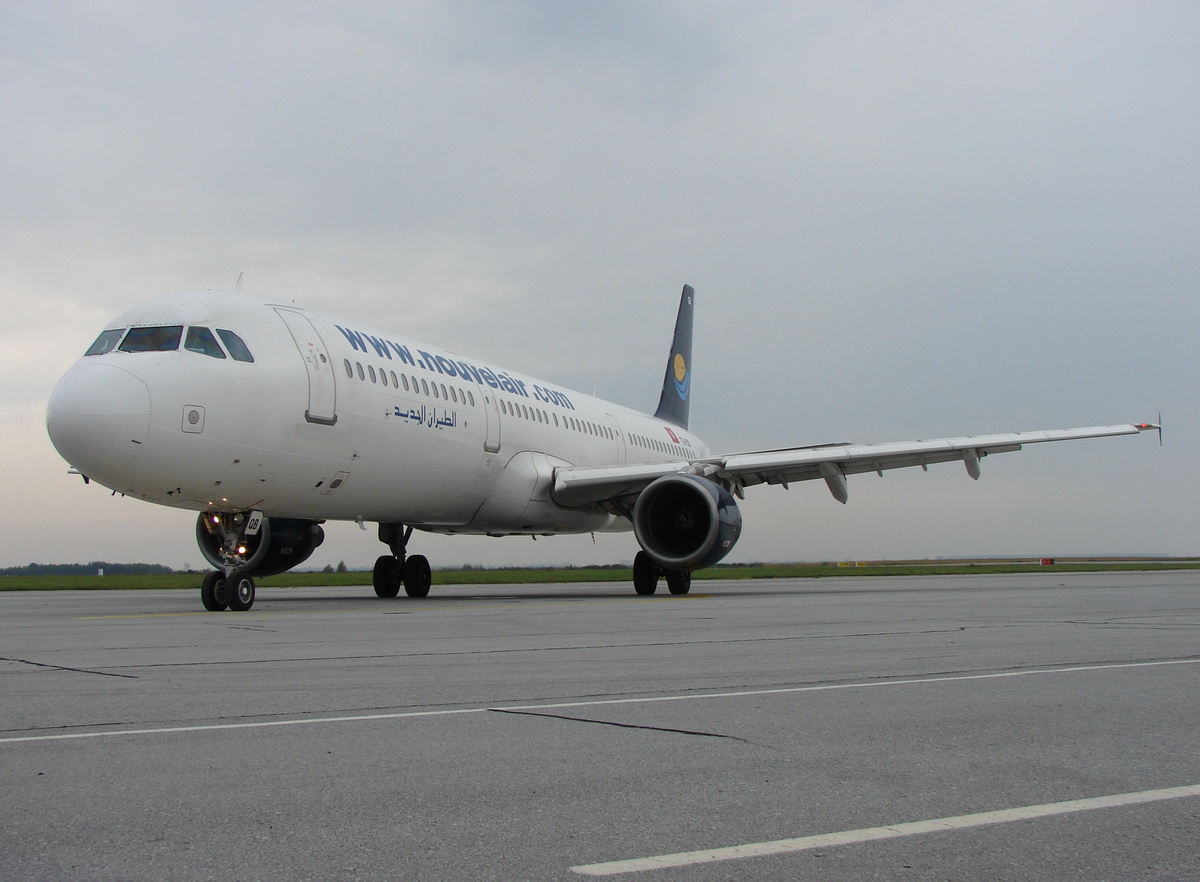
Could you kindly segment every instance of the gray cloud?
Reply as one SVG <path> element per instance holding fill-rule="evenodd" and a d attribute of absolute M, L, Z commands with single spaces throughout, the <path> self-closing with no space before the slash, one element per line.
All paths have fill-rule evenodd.
<path fill-rule="evenodd" d="M 718 449 L 850 439 L 864 441 L 1131 420 L 1167 412 L 1169 446 L 1160 451 L 1146 438 L 1033 451 L 998 462 L 978 485 L 928 474 L 855 482 L 845 511 L 816 487 L 755 494 L 742 553 L 762 558 L 1028 551 L 1033 538 L 1071 550 L 1194 550 L 1197 298 L 1200 176 L 1200 12 L 1184 3 L 951 5 L 638 3 L 590 4 L 152 4 L 118 1 L 5 7 L 0 13 L 1 148 L 0 277 L 8 320 L 0 331 L 5 432 L 18 496 L 33 512 L 4 546 L 7 560 L 130 556 L 130 532 L 145 536 L 145 556 L 196 564 L 187 517 L 110 499 L 67 478 L 40 425 L 52 383 L 113 314 L 160 291 L 229 286 L 245 270 L 250 289 L 347 314 L 644 408 L 653 407 L 677 291 L 686 280 L 698 288 L 696 428 Z M 609 559 L 632 554 L 629 538 L 529 543 L 431 540 L 439 560 Z M 337 528 L 322 552 L 333 559 L 374 553 Z M 82 520 L 96 539 L 61 541 Z M 1059 512 L 1045 524 L 1029 517 L 1029 505 Z"/>

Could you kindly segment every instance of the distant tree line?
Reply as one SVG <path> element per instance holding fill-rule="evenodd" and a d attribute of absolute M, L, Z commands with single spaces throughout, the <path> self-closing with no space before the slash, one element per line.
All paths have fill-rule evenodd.
<path fill-rule="evenodd" d="M 104 561 L 94 561 L 89 563 L 57 564 L 47 564 L 31 563 L 25 566 L 0 568 L 0 576 L 41 575 L 57 575 L 61 576 L 94 575 L 101 569 L 107 575 L 169 574 L 175 571 L 165 565 L 136 563 L 116 563 Z M 491 567 L 467 564 L 460 567 L 445 567 L 438 570 L 448 572 L 481 570 L 504 571 L 520 571 L 550 569 L 585 570 L 615 570 L 628 569 L 629 564 L 615 564 L 568 565 L 556 567 L 550 566 L 499 566 Z M 343 560 L 335 566 L 327 565 L 321 571 L 328 573 L 346 573 L 349 569 Z M 762 566 L 758 563 L 738 564 L 721 563 L 718 568 L 737 568 Z"/>
<path fill-rule="evenodd" d="M 165 565 L 136 563 L 115 563 L 104 561 L 94 561 L 86 564 L 77 563 L 71 564 L 45 564 L 33 563 L 20 567 L 12 567 L 0 569 L 0 575 L 6 576 L 29 575 L 94 575 L 101 569 L 106 575 L 168 574 L 174 571 Z"/>

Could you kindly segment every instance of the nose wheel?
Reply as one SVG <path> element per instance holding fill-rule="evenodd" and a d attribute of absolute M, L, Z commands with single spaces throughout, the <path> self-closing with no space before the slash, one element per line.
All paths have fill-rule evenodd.
<path fill-rule="evenodd" d="M 228 576 L 219 571 L 211 571 L 205 574 L 201 584 L 201 596 L 202 604 L 207 611 L 247 611 L 253 606 L 255 595 L 255 583 L 249 571 L 244 569 L 236 569 Z"/>
<path fill-rule="evenodd" d="M 204 608 L 209 611 L 225 611 L 228 607 L 225 577 L 223 573 L 216 571 L 206 573 L 201 585 L 201 598 Z"/>
<path fill-rule="evenodd" d="M 225 580 L 227 597 L 229 609 L 233 611 L 247 611 L 252 607 L 255 597 L 255 583 L 248 569 L 235 569 Z"/>
<path fill-rule="evenodd" d="M 255 597 L 254 567 L 266 551 L 270 528 L 260 511 L 228 513 L 218 512 L 201 512 L 197 525 L 197 535 L 201 550 L 216 569 L 205 574 L 201 584 L 201 602 L 207 611 L 248 611 L 253 605 Z"/>

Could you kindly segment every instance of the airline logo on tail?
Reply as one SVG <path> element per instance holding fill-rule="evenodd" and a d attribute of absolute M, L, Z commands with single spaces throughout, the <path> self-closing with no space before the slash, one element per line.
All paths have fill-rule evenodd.
<path fill-rule="evenodd" d="M 690 374 L 684 356 L 679 353 L 675 353 L 673 365 L 674 369 L 675 388 L 679 396 L 683 400 L 687 400 L 689 392 L 690 382 Z"/>
<path fill-rule="evenodd" d="M 681 296 L 672 343 L 665 369 L 659 402 L 655 417 L 686 429 L 688 424 L 690 385 L 690 361 L 692 345 L 693 299 L 694 292 L 690 285 L 685 285 Z"/>

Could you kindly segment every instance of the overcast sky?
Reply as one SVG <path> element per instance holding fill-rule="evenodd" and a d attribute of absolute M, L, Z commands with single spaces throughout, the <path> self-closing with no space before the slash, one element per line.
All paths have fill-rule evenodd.
<path fill-rule="evenodd" d="M 1165 447 L 1147 436 L 1040 446 L 987 460 L 977 484 L 955 465 L 851 478 L 849 506 L 836 504 L 821 482 L 750 490 L 735 560 L 908 558 L 946 554 L 1200 553 L 1198 358 L 1200 251 L 1200 6 L 1192 2 L 768 3 L 650 2 L 44 2 L 0 1 L 0 429 L 8 510 L 0 566 L 100 559 L 200 565 L 191 514 L 120 498 L 70 475 L 45 434 L 44 407 L 55 382 L 115 314 L 160 292 L 233 286 L 319 308 L 647 410 L 655 407 L 681 285 L 697 288 L 692 427 L 718 452 L 831 441 L 868 442 L 1137 421 L 1165 415 Z M 633 558 L 631 535 L 542 539 L 418 537 L 413 548 L 439 563 L 616 562 Z M 312 562 L 368 566 L 384 547 L 351 524 L 332 524 Z"/>

